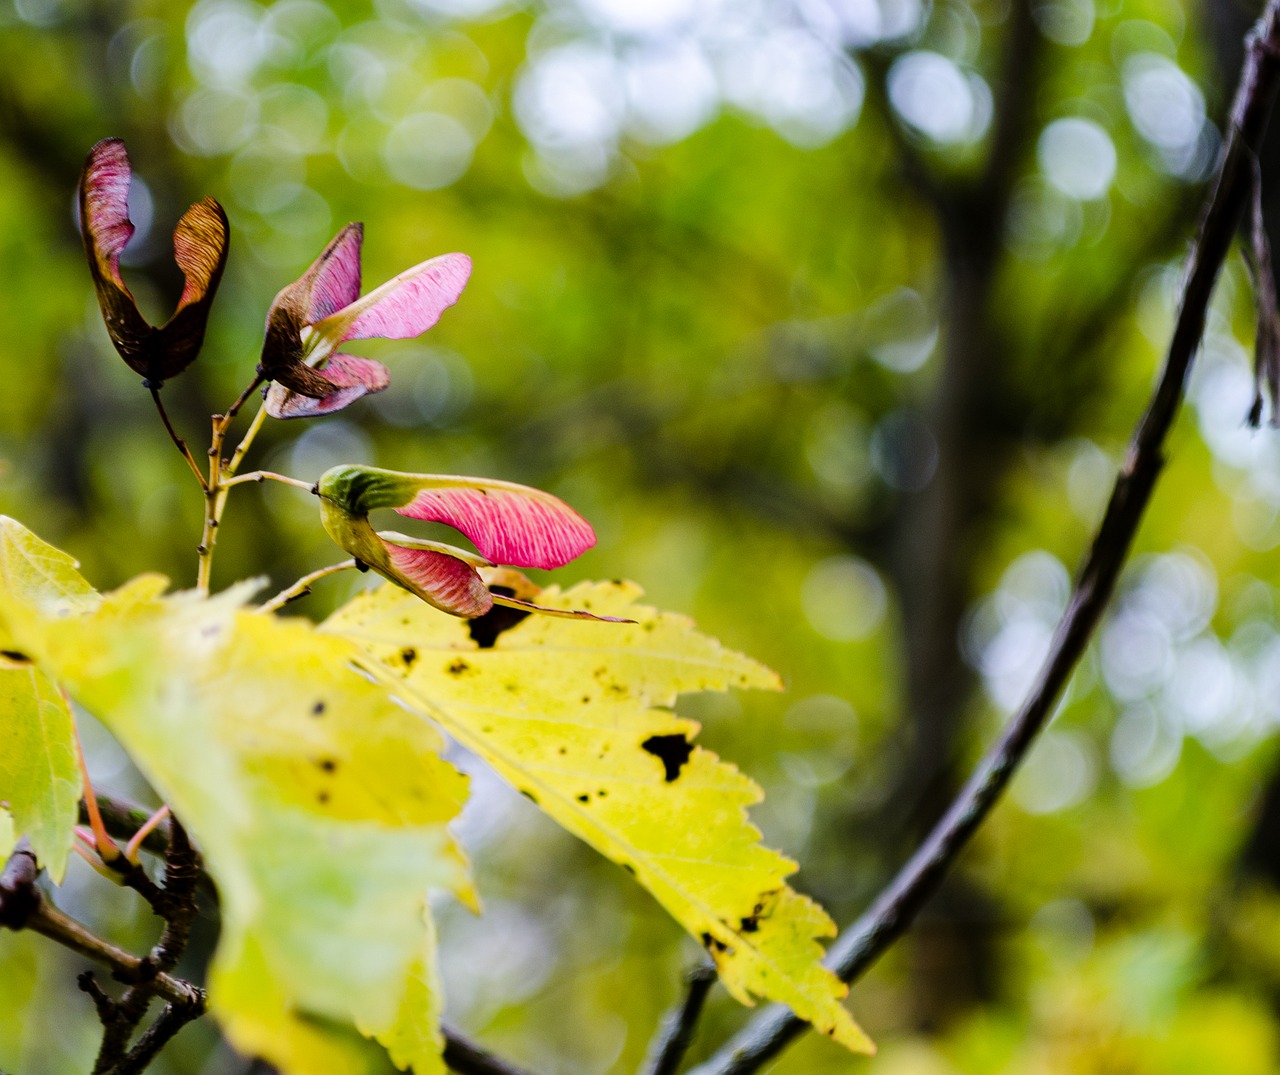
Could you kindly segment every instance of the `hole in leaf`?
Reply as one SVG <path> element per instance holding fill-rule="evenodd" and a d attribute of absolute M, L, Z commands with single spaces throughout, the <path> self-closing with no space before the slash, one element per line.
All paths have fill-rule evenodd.
<path fill-rule="evenodd" d="M 529 612 L 496 604 L 487 612 L 469 621 L 468 628 L 470 636 L 478 648 L 485 649 L 493 647 L 499 635 L 515 626 L 529 616 Z M 490 591 L 501 596 L 516 597 L 515 590 L 504 586 L 493 586 Z"/>
<path fill-rule="evenodd" d="M 641 743 L 642 749 L 660 759 L 664 767 L 664 778 L 666 782 L 673 782 L 679 777 L 681 770 L 691 755 L 694 746 L 682 734 L 653 735 Z"/>

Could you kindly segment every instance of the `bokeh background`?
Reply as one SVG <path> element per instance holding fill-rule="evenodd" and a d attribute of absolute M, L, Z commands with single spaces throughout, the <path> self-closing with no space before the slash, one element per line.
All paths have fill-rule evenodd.
<path fill-rule="evenodd" d="M 201 499 L 135 378 L 109 347 L 78 241 L 73 193 L 84 154 L 99 137 L 125 137 L 136 169 L 127 278 L 153 321 L 168 316 L 180 287 L 169 235 L 184 207 L 208 193 L 226 206 L 234 237 L 202 359 L 165 389 L 173 418 L 194 445 L 253 374 L 267 305 L 347 220 L 364 220 L 367 288 L 434 254 L 462 249 L 476 264 L 463 300 L 423 339 L 362 347 L 392 367 L 391 389 L 325 421 L 272 424 L 252 459 L 311 481 L 336 461 L 509 478 L 556 491 L 596 523 L 600 544 L 556 578 L 622 577 L 783 674 L 783 696 L 687 698 L 707 745 L 751 773 L 768 792 L 754 821 L 802 866 L 796 882 L 847 923 L 903 860 L 1031 681 L 1167 341 L 1179 270 L 1217 149 L 1254 4 L 1160 0 L 365 0 L 0 0 L 0 508 L 74 554 L 102 589 L 150 569 L 193 584 Z M 873 1061 L 806 1039 L 770 1069 L 788 1073 L 1264 1073 L 1280 1064 L 1280 634 L 1280 439 L 1244 425 L 1252 394 L 1253 299 L 1238 256 L 1226 268 L 1163 481 L 1110 615 L 1021 777 L 915 930 L 853 991 L 852 1008 L 883 1049 Z M 486 914 L 440 905 L 450 1021 L 480 1042 L 547 1075 L 633 1071 L 697 947 L 625 876 L 475 767 L 477 792 L 460 829 L 476 863 Z M 99 1029 L 68 960 L 36 938 L 0 935 L 0 1068 L 29 1075 L 87 1070 Z M 278 586 L 338 558 L 305 494 L 274 486 L 236 494 L 221 538 L 215 584 L 263 574 Z M 125 943 L 148 944 L 152 929 L 132 899 L 74 863 L 62 905 Z M 236 1075 L 260 1069 L 229 1051 L 208 1020 L 182 1031 L 155 1072 Z M 147 799 L 119 749 L 86 720 L 92 770 L 104 789 Z M 694 1053 L 703 1056 L 747 1015 L 717 990 Z M 364 580 L 326 581 L 295 611 L 321 617 Z M 207 955 L 217 923 L 207 920 L 193 958 Z"/>

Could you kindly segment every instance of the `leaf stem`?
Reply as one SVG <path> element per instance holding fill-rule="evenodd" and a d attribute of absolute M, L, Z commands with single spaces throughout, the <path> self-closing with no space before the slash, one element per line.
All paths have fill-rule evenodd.
<path fill-rule="evenodd" d="M 1230 131 L 1216 182 L 1207 199 L 1200 227 L 1189 256 L 1177 319 L 1161 376 L 1146 410 L 1133 432 L 1130 448 L 1041 670 L 1028 696 L 933 830 L 861 917 L 833 944 L 826 961 L 845 982 L 857 980 L 909 927 L 1000 796 L 1053 709 L 1055 701 L 1084 650 L 1108 602 L 1164 462 L 1163 445 L 1179 409 L 1186 378 L 1202 336 L 1209 300 L 1247 202 L 1250 160 L 1265 130 L 1280 75 L 1280 0 L 1269 0 L 1265 13 L 1249 37 L 1246 61 L 1231 111 Z M 756 1016 L 697 1071 L 701 1075 L 742 1075 L 759 1070 L 807 1026 L 782 1006 L 773 1006 Z"/>
<path fill-rule="evenodd" d="M 315 489 L 315 482 L 308 482 L 275 472 L 259 470 L 234 477 L 224 479 L 220 484 L 225 489 L 241 484 L 250 483 L 259 483 L 268 480 L 290 485 L 311 492 Z"/>
<path fill-rule="evenodd" d="M 137 865 L 140 850 L 149 836 L 170 817 L 170 810 L 167 805 L 163 805 L 152 814 L 138 829 L 128 841 L 124 851 L 126 859 Z"/>
<path fill-rule="evenodd" d="M 356 564 L 355 559 L 349 559 L 320 569 L 303 576 L 294 583 L 254 610 L 259 613 L 268 613 L 273 612 L 295 600 L 302 598 L 311 592 L 312 583 L 324 577 L 346 570 L 355 568 Z"/>
<path fill-rule="evenodd" d="M 165 428 L 173 442 L 186 461 L 202 488 L 207 488 L 206 480 L 184 439 L 179 436 L 171 422 L 161 398 L 159 389 L 153 385 L 148 385 L 150 393 Z"/>
<path fill-rule="evenodd" d="M 102 820 L 94 790 L 92 785 L 78 731 L 73 722 L 72 729 L 72 738 L 83 787 L 83 800 L 93 838 L 94 849 L 103 864 L 114 867 L 122 855 L 120 850 L 108 834 Z M 61 692 L 65 703 L 70 706 L 65 692 Z"/>

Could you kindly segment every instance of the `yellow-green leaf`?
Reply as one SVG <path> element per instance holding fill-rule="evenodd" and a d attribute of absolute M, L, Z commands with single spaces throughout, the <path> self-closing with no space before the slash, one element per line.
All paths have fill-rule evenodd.
<path fill-rule="evenodd" d="M 16 833 L 12 816 L 4 806 L 0 806 L 0 861 L 6 860 L 16 845 Z"/>
<path fill-rule="evenodd" d="M 711 954 L 728 989 L 744 1003 L 758 996 L 782 1002 L 826 1034 L 857 1052 L 874 1048 L 840 1002 L 848 989 L 822 965 L 819 939 L 835 933 L 823 909 L 785 884 L 795 864 L 762 846 L 744 808 L 761 798 L 758 787 L 736 769 L 691 743 L 698 726 L 665 710 L 682 692 L 780 686 L 774 673 L 696 632 L 688 619 L 633 603 L 641 591 L 631 584 L 609 583 L 542 592 L 538 603 L 634 619 L 635 625 L 613 625 L 534 616 L 499 634 L 492 648 L 478 648 L 465 622 L 440 613 L 393 585 L 360 595 L 323 624 L 323 630 L 357 641 L 367 654 L 361 666 L 435 719 L 571 832 L 629 870 Z"/>
<path fill-rule="evenodd" d="M 64 615 L 93 607 L 98 598 L 70 555 L 43 541 L 15 520 L 0 515 L 0 802 L 8 805 L 16 834 L 28 836 L 35 854 L 55 882 L 61 883 L 73 838 L 80 788 L 71 714 L 56 687 L 14 640 L 12 618 Z"/>
<path fill-rule="evenodd" d="M 354 1026 L 387 1042 L 397 1059 L 424 1072 L 439 1071 L 438 998 L 424 996 L 423 982 L 432 980 L 433 936 L 425 921 L 427 889 L 444 886 L 470 897 L 465 864 L 445 828 L 465 797 L 465 778 L 439 757 L 440 734 L 352 668 L 355 646 L 303 623 L 240 610 L 244 589 L 209 600 L 190 593 L 160 598 L 156 578 L 145 577 L 103 599 L 98 609 L 67 616 L 23 616 L 22 645 L 111 730 L 195 838 L 220 889 L 223 930 L 210 978 L 210 1005 L 232 1042 L 271 1061 L 287 1075 L 316 1075 L 363 1070 L 359 1047 L 344 1028 Z"/>
<path fill-rule="evenodd" d="M 55 883 L 61 883 L 72 844 L 81 786 L 75 750 L 73 721 L 67 705 L 54 684 L 33 662 L 0 659 L 0 803 L 8 807 L 7 815 L 16 831 L 28 837 L 35 855 Z"/>
<path fill-rule="evenodd" d="M 95 591 L 79 573 L 77 561 L 68 554 L 45 542 L 12 518 L 0 515 L 0 596 L 12 598 L 18 610 L 30 610 L 51 615 L 92 608 L 98 599 Z M 5 617 L 0 613 L 0 648 L 8 648 L 9 633 L 5 628 Z"/>

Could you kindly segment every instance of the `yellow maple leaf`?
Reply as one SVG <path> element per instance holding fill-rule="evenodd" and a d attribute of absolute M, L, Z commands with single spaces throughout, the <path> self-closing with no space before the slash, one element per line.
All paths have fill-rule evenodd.
<path fill-rule="evenodd" d="M 443 1071 L 434 966 L 435 938 L 427 914 L 427 889 L 446 886 L 471 899 L 465 863 L 445 827 L 465 799 L 466 779 L 440 757 L 441 735 L 352 668 L 353 645 L 299 621 L 259 615 L 240 609 L 249 587 L 208 599 L 192 593 L 161 596 L 165 580 L 146 576 L 65 614 L 47 613 L 44 599 L 0 586 L 0 611 L 22 651 L 108 727 L 197 841 L 220 891 L 223 929 L 210 975 L 210 1008 L 237 1047 L 264 1056 L 289 1075 L 327 1075 L 365 1070 L 364 1049 L 345 1027 L 353 1026 L 385 1043 L 395 1061 L 424 1075 Z"/>
<path fill-rule="evenodd" d="M 779 689 L 777 677 L 761 665 L 696 632 L 687 618 L 633 603 L 641 592 L 632 584 L 604 583 L 542 591 L 538 603 L 633 619 L 635 624 L 615 625 L 530 617 L 480 647 L 464 621 L 442 614 L 393 585 L 360 595 L 323 624 L 322 631 L 356 641 L 366 654 L 359 664 L 407 703 L 428 714 L 568 830 L 632 873 L 710 953 L 728 990 L 744 1004 L 758 996 L 783 1003 L 827 1035 L 854 1051 L 873 1052 L 875 1047 L 841 1004 L 848 988 L 821 964 L 820 938 L 834 935 L 834 924 L 819 906 L 784 883 L 796 865 L 762 844 L 744 809 L 762 797 L 757 786 L 732 766 L 691 742 L 699 726 L 668 711 L 679 693 L 735 687 Z"/>

